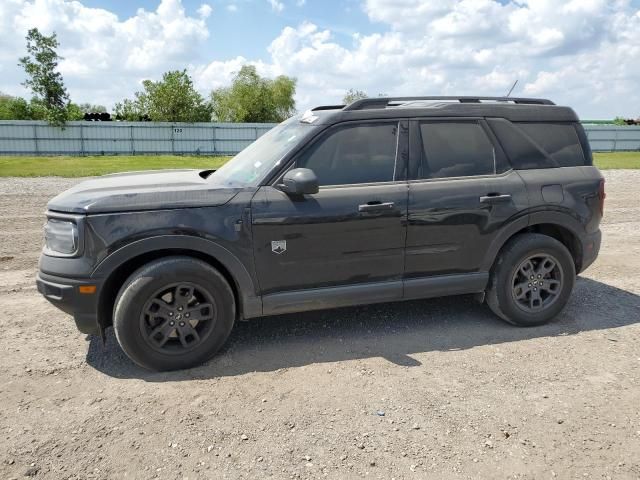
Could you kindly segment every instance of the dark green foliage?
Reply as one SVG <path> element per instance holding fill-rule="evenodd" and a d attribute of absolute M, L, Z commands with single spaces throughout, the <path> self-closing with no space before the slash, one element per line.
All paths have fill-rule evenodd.
<path fill-rule="evenodd" d="M 20 58 L 19 63 L 24 69 L 28 79 L 22 84 L 33 92 L 35 101 L 45 109 L 45 119 L 52 125 L 63 126 L 68 118 L 67 108 L 69 101 L 69 97 L 63 82 L 62 76 L 57 70 L 58 63 L 62 58 L 58 55 L 56 50 L 59 46 L 55 32 L 50 36 L 42 35 L 37 28 L 29 29 L 26 37 L 27 45 L 27 56 Z"/>
<path fill-rule="evenodd" d="M 126 99 L 115 105 L 115 113 L 117 118 L 125 120 L 137 121 L 147 116 L 153 121 L 176 122 L 206 122 L 211 120 L 211 107 L 195 89 L 192 80 L 185 70 L 180 71 L 171 71 L 163 74 L 162 80 L 155 82 L 147 79 L 143 83 L 144 91 L 136 92 L 133 100 Z"/>
<path fill-rule="evenodd" d="M 272 80 L 260 76 L 254 66 L 244 65 L 236 75 L 231 86 L 217 89 L 212 92 L 211 99 L 214 120 L 224 122 L 281 122 L 293 115 L 295 111 L 295 102 L 294 97 L 296 86 L 296 79 L 281 75 Z"/>

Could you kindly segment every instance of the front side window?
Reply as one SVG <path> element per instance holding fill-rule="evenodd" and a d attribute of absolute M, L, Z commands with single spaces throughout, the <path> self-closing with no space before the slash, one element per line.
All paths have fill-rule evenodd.
<path fill-rule="evenodd" d="M 316 143 L 301 155 L 295 165 L 300 168 L 308 168 L 314 171 L 321 186 L 384 182 L 393 181 L 395 174 L 396 156 L 398 140 L 398 123 L 378 123 L 351 125 L 341 127 Z"/>
<path fill-rule="evenodd" d="M 423 148 L 423 161 L 421 178 L 439 178 L 473 176 L 495 174 L 496 155 L 494 147 L 484 131 L 481 125 L 475 122 L 425 122 L 420 124 L 420 130 Z"/>

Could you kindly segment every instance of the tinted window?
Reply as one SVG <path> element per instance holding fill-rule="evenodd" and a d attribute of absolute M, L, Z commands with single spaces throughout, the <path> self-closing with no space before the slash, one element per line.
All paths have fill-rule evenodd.
<path fill-rule="evenodd" d="M 561 167 L 585 165 L 585 160 L 575 128 L 572 124 L 527 123 L 520 123 L 515 124 L 538 145 Z"/>
<path fill-rule="evenodd" d="M 540 169 L 568 166 L 587 165 L 574 124 L 535 123 L 519 123 L 513 124 L 505 119 L 491 119 L 489 123 L 510 160 L 514 169 Z"/>
<path fill-rule="evenodd" d="M 532 143 L 526 135 L 520 129 L 515 127 L 511 122 L 503 119 L 490 119 L 488 122 L 510 160 L 514 169 L 550 168 L 554 166 L 551 158 Z"/>
<path fill-rule="evenodd" d="M 320 185 L 336 185 L 392 181 L 394 177 L 398 130 L 396 122 L 344 126 L 313 145 L 310 149 L 303 153 L 296 163 L 297 167 L 311 168 L 317 176 Z"/>
<path fill-rule="evenodd" d="M 470 122 L 465 123 L 447 122 L 425 122 L 420 125 L 424 154 L 423 159 L 422 178 L 437 178 L 467 176 L 483 175 L 495 173 L 495 153 L 494 148 L 483 129 L 478 123 Z"/>

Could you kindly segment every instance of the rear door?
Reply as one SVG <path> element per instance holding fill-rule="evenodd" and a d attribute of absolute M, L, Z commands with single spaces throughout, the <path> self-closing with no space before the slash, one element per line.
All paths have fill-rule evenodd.
<path fill-rule="evenodd" d="M 510 168 L 500 147 L 483 119 L 439 119 L 411 120 L 411 179 L 409 183 L 409 203 L 405 278 L 410 279 L 449 274 L 478 272 L 489 245 L 504 224 L 523 214 L 528 205 L 526 189 L 520 176 Z M 405 296 L 419 296 L 417 292 L 413 295 L 408 281 Z"/>
<path fill-rule="evenodd" d="M 260 188 L 252 202 L 252 226 L 257 273 L 263 295 L 296 290 L 397 281 L 397 288 L 384 291 L 389 300 L 400 297 L 404 262 L 408 191 L 405 166 L 408 155 L 408 124 L 396 121 L 346 123 L 331 128 L 298 155 L 291 167 L 311 168 L 318 176 L 320 187 L 318 194 L 297 197 L 288 195 L 277 188 L 278 181 Z"/>

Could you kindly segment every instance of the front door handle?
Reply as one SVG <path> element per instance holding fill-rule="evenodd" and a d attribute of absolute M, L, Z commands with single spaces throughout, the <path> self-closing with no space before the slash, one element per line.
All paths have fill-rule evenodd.
<path fill-rule="evenodd" d="M 384 203 L 380 202 L 370 202 L 366 204 L 360 205 L 359 204 L 358 211 L 363 213 L 378 212 L 391 211 L 394 207 L 394 202 L 388 202 Z"/>
<path fill-rule="evenodd" d="M 488 194 L 488 195 L 480 197 L 480 203 L 496 204 L 499 203 L 506 203 L 510 202 L 512 198 L 510 194 Z"/>

